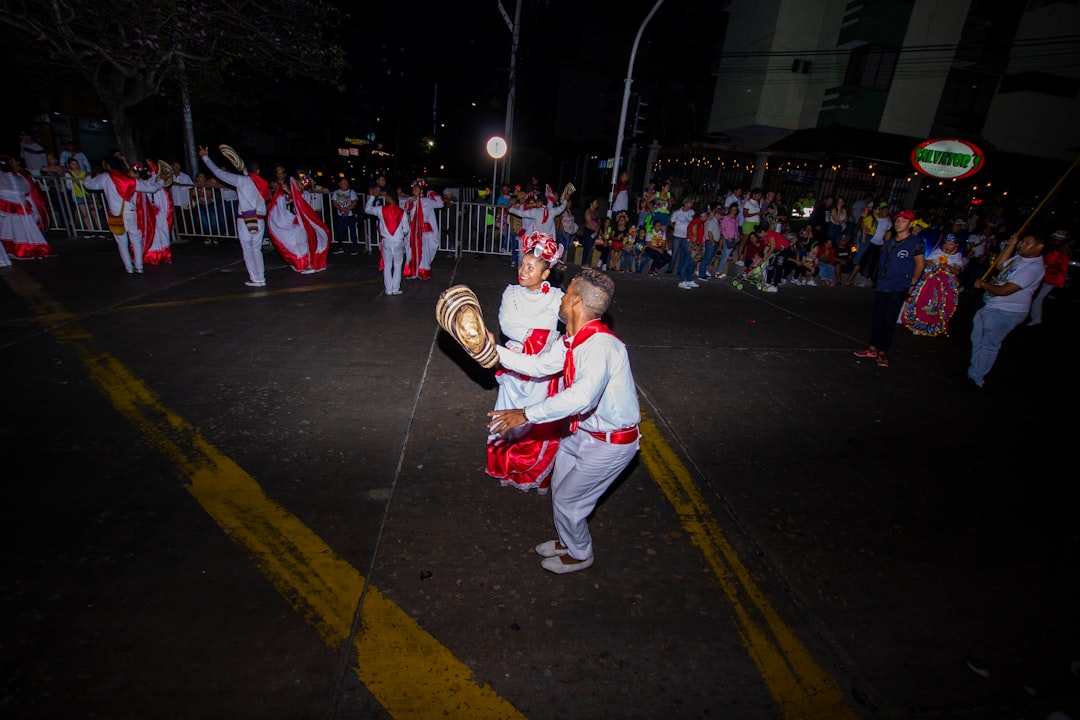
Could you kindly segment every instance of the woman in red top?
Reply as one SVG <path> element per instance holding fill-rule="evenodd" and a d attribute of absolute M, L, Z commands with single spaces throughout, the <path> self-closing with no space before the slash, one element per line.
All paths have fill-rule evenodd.
<path fill-rule="evenodd" d="M 1043 255 L 1045 267 L 1045 273 L 1042 284 L 1033 298 L 1030 310 L 1030 317 L 1027 327 L 1041 325 L 1042 318 L 1043 302 L 1052 290 L 1064 287 L 1068 271 L 1068 265 L 1071 258 L 1073 242 L 1067 231 L 1061 230 L 1052 233 L 1050 242 L 1046 245 Z"/>
<path fill-rule="evenodd" d="M 817 256 L 818 272 L 818 278 L 823 285 L 830 286 L 836 286 L 837 279 L 835 266 L 836 260 L 836 251 L 832 238 L 827 238 L 814 250 Z"/>

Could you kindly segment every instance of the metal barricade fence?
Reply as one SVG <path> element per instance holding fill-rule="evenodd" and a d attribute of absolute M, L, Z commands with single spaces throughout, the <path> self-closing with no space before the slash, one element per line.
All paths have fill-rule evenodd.
<path fill-rule="evenodd" d="M 82 188 L 82 181 L 69 177 L 37 177 L 36 181 L 46 200 L 52 229 L 65 232 L 70 237 L 93 235 L 109 235 L 106 200 L 103 192 Z M 495 221 L 495 209 L 491 204 L 474 202 L 454 202 L 435 211 L 440 231 L 440 251 L 460 256 L 464 254 L 509 254 L 509 244 Z M 216 186 L 190 187 L 201 191 L 193 194 L 188 204 L 174 203 L 173 241 L 188 240 L 235 239 L 237 218 L 236 201 L 223 198 L 222 188 Z M 359 242 L 369 251 L 378 250 L 378 233 L 377 220 L 363 212 L 362 204 L 355 210 Z M 334 221 L 328 193 L 318 193 L 319 204 L 313 206 L 329 227 L 332 242 L 337 242 L 337 225 Z"/>

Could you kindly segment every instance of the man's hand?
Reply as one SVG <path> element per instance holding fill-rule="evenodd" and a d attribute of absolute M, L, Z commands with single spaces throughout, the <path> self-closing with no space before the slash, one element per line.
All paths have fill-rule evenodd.
<path fill-rule="evenodd" d="M 507 432 L 515 427 L 523 425 L 528 422 L 523 409 L 494 410 L 486 414 L 491 420 L 488 425 L 489 433 L 504 436 Z"/>
<path fill-rule="evenodd" d="M 208 155 L 208 148 L 204 146 L 199 146 L 198 149 L 198 153 L 200 157 L 204 157 Z"/>

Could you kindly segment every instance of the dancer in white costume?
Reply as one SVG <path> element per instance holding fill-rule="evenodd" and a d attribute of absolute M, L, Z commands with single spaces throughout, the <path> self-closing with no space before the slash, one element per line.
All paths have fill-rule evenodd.
<path fill-rule="evenodd" d="M 551 267 L 560 261 L 563 249 L 551 236 L 537 232 L 522 238 L 522 256 L 517 273 L 517 283 L 508 286 L 503 294 L 499 312 L 499 324 L 508 348 L 529 355 L 537 355 L 558 339 L 559 312 L 563 291 L 547 282 Z M 528 424 L 515 428 L 504 436 L 489 438 L 486 472 L 502 484 L 526 491 L 534 489 L 546 495 L 564 423 L 559 420 L 545 423 Z M 557 392 L 560 373 L 544 377 L 534 377 L 499 367 L 495 375 L 499 386 L 495 410 L 530 406 Z"/>
<path fill-rule="evenodd" d="M 417 179 L 412 184 L 412 195 L 401 205 L 408 217 L 409 229 L 410 258 L 406 263 L 403 274 L 406 279 L 431 280 L 431 265 L 440 245 L 440 231 L 434 210 L 445 207 L 444 198 L 433 191 L 423 192 L 428 184 L 422 179 Z"/>
<path fill-rule="evenodd" d="M 409 240 L 410 228 L 403 212 L 392 193 L 380 199 L 382 204 L 377 205 L 375 195 L 366 195 L 365 213 L 377 217 L 380 236 L 379 244 L 381 253 L 380 264 L 384 279 L 384 290 L 387 295 L 402 295 L 400 287 L 404 268 L 412 258 Z"/>
<path fill-rule="evenodd" d="M 272 242 L 284 260 L 296 271 L 303 274 L 312 274 L 326 269 L 330 234 L 328 228 L 307 201 L 302 187 L 295 178 L 290 178 L 288 193 L 280 182 L 276 187 L 268 209 L 267 225 Z"/>

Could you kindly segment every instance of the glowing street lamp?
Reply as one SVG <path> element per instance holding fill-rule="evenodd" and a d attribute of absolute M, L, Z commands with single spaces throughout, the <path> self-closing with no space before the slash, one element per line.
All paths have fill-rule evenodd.
<path fill-rule="evenodd" d="M 491 190 L 493 219 L 492 225 L 493 235 L 493 245 L 496 241 L 496 223 L 494 222 L 496 209 L 495 207 L 496 203 L 495 186 L 497 174 L 497 168 L 498 160 L 505 156 L 507 149 L 507 143 L 502 137 L 494 136 L 487 141 L 486 150 L 489 155 L 494 161 L 492 186 Z"/>

